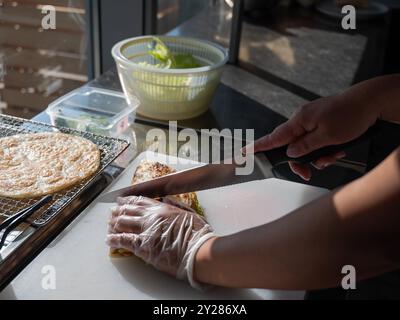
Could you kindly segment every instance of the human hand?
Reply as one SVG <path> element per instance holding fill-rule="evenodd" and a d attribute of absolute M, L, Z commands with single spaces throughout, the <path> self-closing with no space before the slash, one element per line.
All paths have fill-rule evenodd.
<path fill-rule="evenodd" d="M 143 197 L 130 196 L 118 199 L 118 206 L 112 209 L 112 217 L 109 223 L 109 233 L 107 237 L 107 244 L 115 248 L 123 248 L 133 253 L 157 269 L 182 280 L 187 280 L 194 288 L 202 288 L 201 284 L 197 283 L 193 278 L 194 259 L 197 251 L 205 241 L 216 236 L 211 227 L 204 219 L 192 211 L 188 210 L 174 199 L 168 198 L 168 204 L 156 200 Z"/>
<path fill-rule="evenodd" d="M 320 98 L 303 106 L 291 119 L 279 126 L 271 133 L 255 141 L 253 147 L 253 152 L 265 151 L 286 145 L 288 144 L 287 155 L 296 158 L 307 154 L 319 148 L 329 145 L 335 145 L 348 142 L 356 138 L 365 132 L 370 126 L 374 124 L 378 117 L 378 112 L 367 105 L 363 104 L 354 97 L 347 95 L 339 95 L 325 98 Z M 346 155 L 344 151 L 322 157 L 311 164 L 318 169 L 324 169 Z M 311 171 L 308 165 L 291 162 L 289 164 L 293 172 L 308 181 L 311 177 Z M 245 148 L 246 151 L 252 148 Z"/>

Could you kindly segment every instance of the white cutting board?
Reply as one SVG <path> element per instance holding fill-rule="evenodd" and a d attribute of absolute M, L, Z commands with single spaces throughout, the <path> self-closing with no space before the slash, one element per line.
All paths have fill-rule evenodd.
<path fill-rule="evenodd" d="M 157 271 L 136 257 L 110 259 L 108 255 L 108 248 L 104 242 L 107 231 L 107 223 L 110 216 L 109 204 L 94 202 L 42 252 L 0 295 L 0 299 L 303 299 L 304 291 L 279 291 L 255 289 L 230 289 L 220 288 L 204 293 L 196 291 L 183 282 L 172 278 Z M 198 192 L 199 201 L 205 210 L 206 217 L 217 233 L 224 235 L 272 221 L 327 192 L 323 189 L 276 179 L 266 179 L 217 189 Z M 179 163 L 177 158 L 170 157 L 161 159 L 151 152 L 145 152 L 139 156 L 105 192 L 128 186 L 137 165 L 144 159 L 167 161 L 167 163 L 179 170 L 197 165 L 199 163 Z M 49 279 L 48 266 L 55 271 L 55 289 L 43 289 L 42 282 Z"/>

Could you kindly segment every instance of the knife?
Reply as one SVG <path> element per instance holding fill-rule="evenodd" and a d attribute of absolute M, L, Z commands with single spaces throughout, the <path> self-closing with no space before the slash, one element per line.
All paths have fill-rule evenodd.
<path fill-rule="evenodd" d="M 132 195 L 143 196 L 154 198 L 165 196 L 204 190 L 250 181 L 256 180 L 258 176 L 254 173 L 247 175 L 238 175 L 236 169 L 244 165 L 236 163 L 234 158 L 228 162 L 215 164 L 215 163 L 201 165 L 196 167 L 176 172 L 151 180 L 113 191 L 100 196 L 99 201 L 110 203 L 115 202 L 118 197 L 123 197 Z M 262 152 L 266 157 L 267 163 L 263 171 L 264 175 L 263 179 L 274 177 L 273 168 L 281 164 L 291 161 L 304 164 L 313 162 L 321 157 L 330 155 L 350 148 L 368 141 L 371 137 L 375 136 L 380 130 L 380 125 L 377 123 L 372 126 L 363 134 L 357 138 L 349 142 L 342 144 L 323 147 L 301 157 L 295 158 L 288 157 L 286 153 L 288 146 L 285 146 Z"/>

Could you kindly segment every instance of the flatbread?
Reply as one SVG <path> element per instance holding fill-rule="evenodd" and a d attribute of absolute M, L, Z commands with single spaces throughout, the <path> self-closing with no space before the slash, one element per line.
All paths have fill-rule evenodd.
<path fill-rule="evenodd" d="M 146 160 L 142 160 L 136 169 L 131 183 L 132 185 L 148 181 L 154 179 L 176 172 L 175 169 L 165 164 L 158 162 Z M 172 196 L 177 200 L 196 211 L 198 214 L 203 215 L 202 208 L 201 208 L 198 202 L 197 195 L 193 192 L 191 192 Z"/>
<path fill-rule="evenodd" d="M 95 173 L 98 169 L 100 165 L 100 153 L 96 145 L 92 142 L 84 138 L 68 134 L 56 132 L 24 134 L 0 138 L 0 196 L 19 199 L 26 198 L 32 198 L 54 193 L 77 184 Z"/>

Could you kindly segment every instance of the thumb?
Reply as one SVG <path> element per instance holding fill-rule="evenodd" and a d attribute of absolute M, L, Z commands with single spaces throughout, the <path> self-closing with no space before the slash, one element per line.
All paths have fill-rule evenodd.
<path fill-rule="evenodd" d="M 289 145 L 287 149 L 287 155 L 293 158 L 300 157 L 326 145 L 327 145 L 327 140 L 325 136 L 321 134 L 316 130 L 305 135 Z"/>

